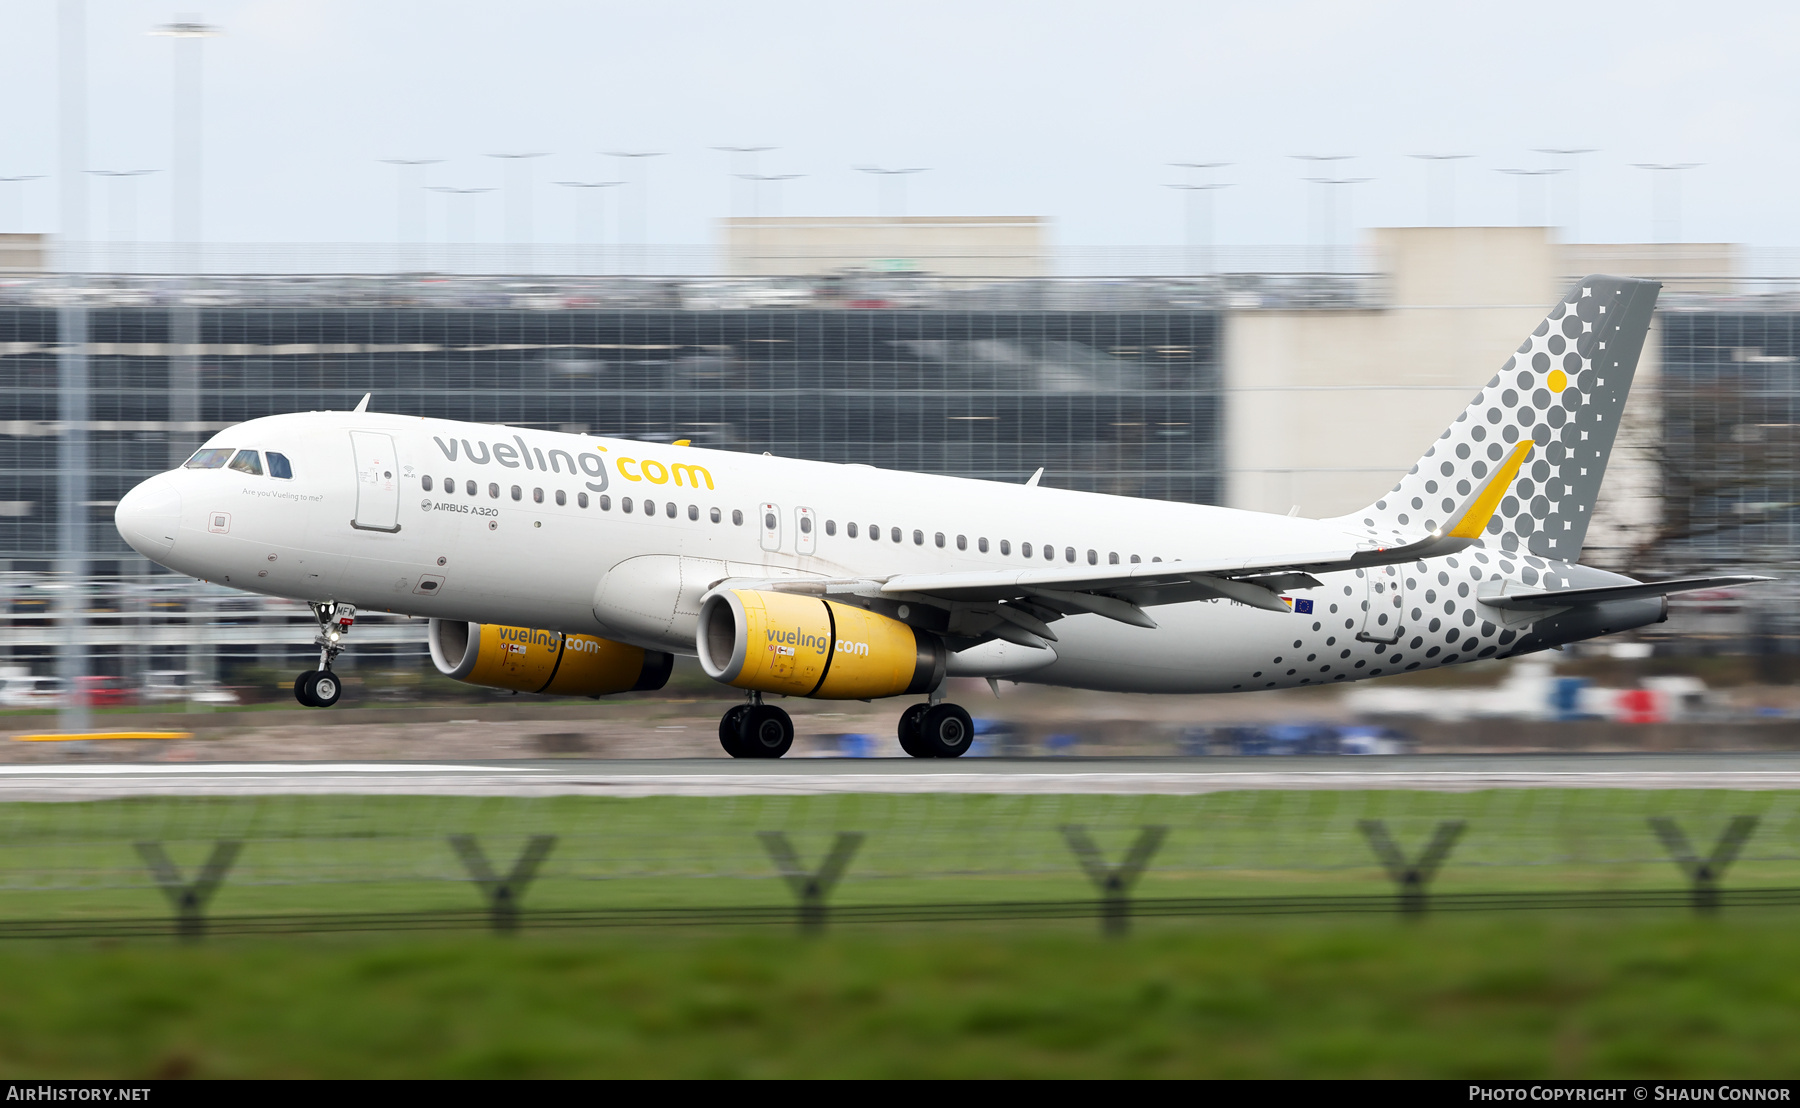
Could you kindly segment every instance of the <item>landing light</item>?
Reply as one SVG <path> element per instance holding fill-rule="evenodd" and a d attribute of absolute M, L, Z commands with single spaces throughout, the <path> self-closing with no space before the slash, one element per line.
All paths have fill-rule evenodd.
<path fill-rule="evenodd" d="M 328 634 L 328 639 L 332 642 L 336 642 L 340 640 L 341 636 L 339 632 L 333 631 Z"/>

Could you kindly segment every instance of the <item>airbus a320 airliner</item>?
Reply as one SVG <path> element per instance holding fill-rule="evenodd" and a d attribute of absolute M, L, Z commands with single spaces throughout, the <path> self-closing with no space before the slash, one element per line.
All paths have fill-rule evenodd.
<path fill-rule="evenodd" d="M 1664 620 L 1668 593 L 1764 580 L 1743 576 L 1644 582 L 1577 564 L 1660 285 L 1598 275 L 1576 283 L 1391 491 L 1357 513 L 1321 520 L 929 475 L 374 412 L 312 412 L 254 419 L 217 433 L 180 468 L 145 480 L 117 505 L 116 527 L 132 548 L 177 573 L 310 604 L 319 623 L 319 663 L 293 685 L 302 705 L 331 706 L 342 688 L 331 668 L 361 608 L 426 617 L 432 662 L 453 679 L 517 692 L 592 696 L 662 687 L 678 654 L 696 655 L 707 675 L 748 694 L 721 719 L 720 742 L 733 757 L 781 757 L 794 741 L 791 718 L 764 694 L 834 699 L 921 696 L 900 715 L 899 741 L 913 757 L 959 757 L 974 735 L 968 712 L 943 698 L 947 676 L 967 676 L 1103 690 L 1192 694 L 1324 685 L 1525 653 Z"/>

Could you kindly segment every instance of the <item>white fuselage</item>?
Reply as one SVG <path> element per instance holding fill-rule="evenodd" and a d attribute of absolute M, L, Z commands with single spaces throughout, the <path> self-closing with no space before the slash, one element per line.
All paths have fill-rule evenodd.
<path fill-rule="evenodd" d="M 370 413 L 317 412 L 256 419 L 215 434 L 208 447 L 281 453 L 292 465 L 289 479 L 226 468 L 178 469 L 149 480 L 120 504 L 118 526 L 136 549 L 177 572 L 259 593 L 415 615 L 597 635 L 692 655 L 699 597 L 717 580 L 806 575 L 840 577 L 1119 564 L 1194 561 L 1340 548 L 1350 540 L 1331 522 L 1180 504 L 537 430 Z M 1359 641 L 1369 580 L 1360 570 L 1321 576 L 1321 587 L 1291 594 L 1298 610 L 1283 614 L 1219 600 L 1155 606 L 1155 630 L 1084 614 L 1056 621 L 1055 661 L 1015 679 L 1062 686 L 1148 692 L 1213 692 L 1330 683 L 1493 655 L 1524 623 L 1475 599 L 1482 582 L 1565 577 L 1580 567 L 1472 549 L 1459 556 L 1398 567 L 1412 626 L 1396 644 Z M 1460 625 L 1486 649 L 1458 648 Z M 667 581 L 666 598 L 636 583 Z"/>

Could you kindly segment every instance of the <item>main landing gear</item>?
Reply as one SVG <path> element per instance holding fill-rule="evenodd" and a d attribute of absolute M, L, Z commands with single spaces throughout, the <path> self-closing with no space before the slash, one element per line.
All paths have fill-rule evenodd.
<path fill-rule="evenodd" d="M 751 693 L 751 701 L 733 707 L 722 716 L 719 727 L 720 746 L 733 758 L 779 758 L 786 754 L 793 744 L 794 728 L 790 716 L 780 708 L 762 703 L 760 693 Z M 912 705 L 900 716 L 899 741 L 907 754 L 916 758 L 953 758 L 963 756 L 971 747 L 975 729 L 968 711 L 957 705 L 941 701 Z"/>
<path fill-rule="evenodd" d="M 726 712 L 720 721 L 719 734 L 722 747 L 732 758 L 780 758 L 791 748 L 794 737 L 794 727 L 790 716 L 782 708 L 764 704 L 760 693 L 752 692 L 750 702 L 736 706 Z"/>
<path fill-rule="evenodd" d="M 300 704 L 307 707 L 328 707 L 337 703 L 342 691 L 341 679 L 331 670 L 331 663 L 343 649 L 343 639 L 353 626 L 355 609 L 353 605 L 330 602 L 309 604 L 320 627 L 314 642 L 320 649 L 318 669 L 299 674 L 293 685 L 294 694 Z"/>
<path fill-rule="evenodd" d="M 915 704 L 906 709 L 899 720 L 898 737 L 903 750 L 913 758 L 953 758 L 962 756 L 970 749 L 974 735 L 974 725 L 969 713 L 959 705 L 941 701 L 933 703 Z"/>

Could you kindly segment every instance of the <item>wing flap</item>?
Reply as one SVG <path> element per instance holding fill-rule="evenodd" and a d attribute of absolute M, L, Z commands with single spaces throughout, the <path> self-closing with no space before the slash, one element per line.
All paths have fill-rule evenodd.
<path fill-rule="evenodd" d="M 1477 597 L 1483 605 L 1502 609 L 1543 609 L 1572 607 L 1609 601 L 1638 599 L 1684 592 L 1733 587 L 1774 580 L 1767 576 L 1735 575 L 1731 576 L 1689 578 L 1569 590 L 1539 591 L 1524 593 L 1495 593 Z"/>

